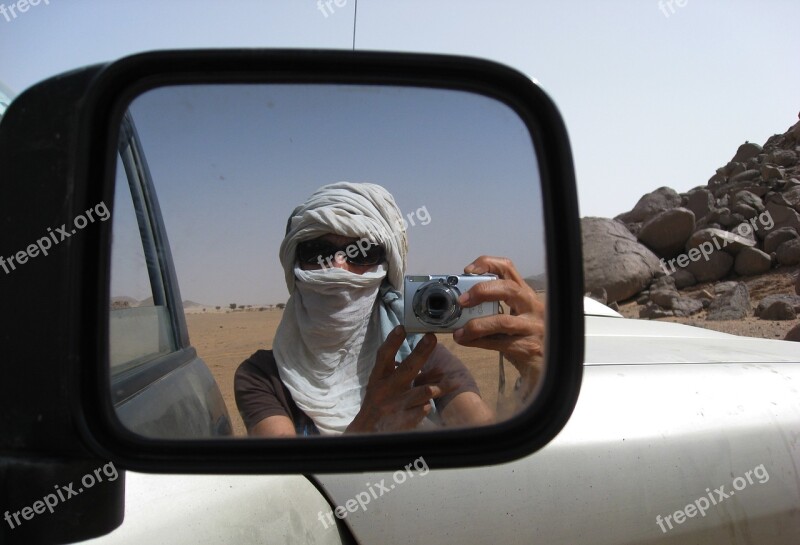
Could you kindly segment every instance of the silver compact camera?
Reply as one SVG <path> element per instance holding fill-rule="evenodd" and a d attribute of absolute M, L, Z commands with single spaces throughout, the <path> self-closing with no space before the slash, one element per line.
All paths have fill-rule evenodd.
<path fill-rule="evenodd" d="M 473 318 L 498 314 L 499 302 L 485 302 L 472 308 L 462 308 L 458 302 L 458 297 L 476 284 L 497 279 L 495 274 L 474 275 L 465 273 L 464 275 L 413 275 L 405 276 L 404 285 L 404 326 L 407 333 L 423 333 L 428 332 L 443 333 L 452 332 L 462 327 Z"/>

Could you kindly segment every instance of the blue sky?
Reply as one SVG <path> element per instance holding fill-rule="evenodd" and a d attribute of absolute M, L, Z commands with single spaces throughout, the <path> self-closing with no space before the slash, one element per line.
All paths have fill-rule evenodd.
<path fill-rule="evenodd" d="M 745 139 L 761 143 L 773 133 L 782 132 L 797 120 L 800 72 L 797 68 L 800 38 L 795 25 L 800 18 L 800 4 L 793 0 L 774 0 L 766 2 L 689 0 L 682 6 L 663 0 L 630 1 L 518 2 L 359 0 L 355 40 L 356 49 L 418 51 L 472 55 L 503 62 L 535 78 L 553 98 L 564 116 L 573 146 L 581 215 L 612 216 L 631 208 L 642 194 L 665 184 L 681 191 L 705 184 L 716 168 L 725 163 Z M 320 8 L 315 0 L 208 2 L 203 0 L 159 2 L 48 0 L 7 21 L 0 15 L 0 80 L 18 92 L 48 76 L 88 64 L 107 61 L 143 50 L 202 47 L 263 47 L 352 48 L 355 0 L 345 0 L 343 7 Z"/>

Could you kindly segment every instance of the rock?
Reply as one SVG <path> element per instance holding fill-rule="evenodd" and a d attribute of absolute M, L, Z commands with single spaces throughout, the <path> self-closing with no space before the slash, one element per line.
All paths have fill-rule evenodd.
<path fill-rule="evenodd" d="M 659 259 L 647 248 L 638 242 L 622 223 L 606 218 L 587 217 L 581 220 L 583 247 L 584 291 L 591 292 L 605 288 L 608 302 L 621 301 L 632 297 L 648 286 L 655 273 L 659 268 Z"/>
<path fill-rule="evenodd" d="M 664 308 L 669 309 L 673 308 L 673 302 L 679 298 L 679 294 L 674 288 L 671 290 L 663 288 L 665 289 L 656 289 L 650 291 L 650 301 Z"/>
<path fill-rule="evenodd" d="M 693 248 L 700 248 L 701 251 L 705 248 L 705 254 L 722 250 L 729 253 L 735 254 L 745 247 L 752 247 L 756 245 L 754 240 L 724 230 L 711 228 L 707 228 L 696 231 L 689 239 L 686 244 L 687 252 Z"/>
<path fill-rule="evenodd" d="M 645 222 L 657 214 L 666 210 L 680 206 L 681 202 L 681 197 L 677 192 L 668 187 L 662 187 L 641 197 L 637 203 L 631 211 L 621 214 L 615 218 L 625 223 Z"/>
<path fill-rule="evenodd" d="M 642 318 L 651 319 L 667 317 L 673 316 L 674 314 L 672 311 L 663 309 L 654 303 L 650 302 L 644 307 L 639 310 L 639 317 Z"/>
<path fill-rule="evenodd" d="M 735 234 L 744 238 L 748 239 L 753 242 L 754 247 L 758 245 L 757 241 L 754 228 L 752 222 L 744 222 L 731 229 L 731 232 Z M 758 227 L 758 222 L 756 222 L 756 227 Z"/>
<path fill-rule="evenodd" d="M 732 212 L 740 215 L 746 219 L 754 218 L 758 213 L 756 209 L 746 204 L 742 203 L 738 203 L 733 207 Z"/>
<path fill-rule="evenodd" d="M 796 320 L 797 314 L 792 305 L 791 305 L 785 301 L 775 300 L 759 314 L 759 318 L 765 320 Z"/>
<path fill-rule="evenodd" d="M 796 313 L 800 312 L 800 295 L 780 294 L 766 296 L 759 302 L 756 308 L 755 313 L 756 316 L 761 317 L 767 308 L 777 301 L 781 301 L 786 303 L 791 306 Z"/>
<path fill-rule="evenodd" d="M 689 297 L 679 297 L 673 303 L 671 309 L 673 312 L 674 316 L 682 317 L 686 317 L 701 311 L 704 307 L 703 302 L 699 300 Z"/>
<path fill-rule="evenodd" d="M 644 292 L 640 293 L 635 302 L 639 305 L 645 305 L 648 301 L 649 303 L 649 293 L 646 289 Z"/>
<path fill-rule="evenodd" d="M 678 207 L 663 211 L 644 223 L 638 235 L 638 239 L 652 250 L 659 256 L 667 258 L 677 256 L 683 249 L 686 242 L 693 233 L 695 226 L 695 214 L 687 209 Z"/>
<path fill-rule="evenodd" d="M 769 254 L 755 248 L 743 248 L 737 255 L 735 259 L 734 269 L 737 274 L 741 276 L 753 276 L 765 273 L 769 271 L 771 267 L 771 259 Z"/>
<path fill-rule="evenodd" d="M 757 157 L 762 152 L 762 148 L 760 145 L 753 143 L 745 142 L 744 144 L 740 145 L 738 149 L 731 162 L 743 162 L 751 158 Z"/>
<path fill-rule="evenodd" d="M 791 167 L 797 163 L 797 155 L 794 151 L 788 150 L 776 150 L 768 155 L 767 162 L 775 164 L 784 167 Z"/>
<path fill-rule="evenodd" d="M 688 192 L 685 207 L 693 213 L 696 219 L 702 218 L 708 214 L 715 205 L 714 195 L 706 189 L 696 189 Z"/>
<path fill-rule="evenodd" d="M 755 169 L 748 169 L 730 178 L 730 183 L 736 183 L 745 181 L 749 181 L 757 179 L 761 174 L 759 170 Z"/>
<path fill-rule="evenodd" d="M 729 282 L 715 287 L 716 295 L 714 299 L 710 304 L 708 308 L 707 320 L 715 321 L 724 320 L 739 320 L 750 315 L 751 313 L 749 291 L 746 285 L 742 282 L 731 283 Z"/>
<path fill-rule="evenodd" d="M 678 289 L 682 289 L 688 287 L 694 286 L 697 282 L 696 278 L 687 270 L 682 268 L 675 270 L 677 271 L 671 275 L 675 280 L 677 290 Z"/>
<path fill-rule="evenodd" d="M 783 340 L 789 341 L 800 342 L 800 324 L 793 327 L 786 335 Z"/>
<path fill-rule="evenodd" d="M 703 259 L 689 263 L 686 268 L 695 278 L 698 283 L 711 282 L 718 280 L 726 276 L 733 266 L 734 258 L 729 254 L 723 251 L 715 251 L 709 254 L 707 260 Z"/>
<path fill-rule="evenodd" d="M 773 165 L 763 165 L 760 169 L 760 173 L 761 177 L 765 180 L 780 179 L 784 179 L 784 172 L 780 168 Z"/>
<path fill-rule="evenodd" d="M 795 291 L 797 295 L 800 295 L 800 275 L 798 275 L 795 285 Z"/>
<path fill-rule="evenodd" d="M 749 206 L 759 212 L 763 212 L 765 208 L 762 199 L 751 191 L 743 190 L 734 194 L 733 199 L 733 204 L 744 204 Z"/>
<path fill-rule="evenodd" d="M 777 260 L 780 265 L 788 266 L 800 263 L 800 240 L 794 239 L 782 243 L 776 250 Z"/>
<path fill-rule="evenodd" d="M 608 301 L 607 300 L 607 293 L 605 289 L 601 287 L 602 288 L 595 288 L 595 291 L 585 293 L 585 296 L 593 299 L 599 302 L 604 305 L 606 305 Z"/>
<path fill-rule="evenodd" d="M 771 201 L 766 203 L 766 210 L 770 215 L 773 224 L 771 228 L 765 227 L 764 229 L 766 234 L 782 227 L 791 227 L 797 230 L 800 228 L 800 215 L 791 207 L 778 204 Z"/>
<path fill-rule="evenodd" d="M 793 228 L 787 227 L 782 227 L 771 232 L 764 238 L 763 247 L 765 253 L 769 254 L 777 250 L 778 246 L 787 241 L 800 238 L 797 231 Z"/>
<path fill-rule="evenodd" d="M 800 187 L 798 187 L 793 184 L 787 186 L 782 193 L 783 200 L 785 201 L 786 205 L 793 207 L 796 211 L 800 211 Z"/>

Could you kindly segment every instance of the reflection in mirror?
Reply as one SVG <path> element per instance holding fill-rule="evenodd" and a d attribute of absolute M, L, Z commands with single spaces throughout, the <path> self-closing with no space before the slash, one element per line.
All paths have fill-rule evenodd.
<path fill-rule="evenodd" d="M 526 126 L 510 108 L 494 99 L 461 91 L 386 86 L 253 84 L 174 86 L 147 91 L 132 102 L 121 126 L 113 221 L 110 327 L 111 393 L 120 421 L 132 431 L 151 437 L 282 436 L 423 430 L 485 425 L 509 417 L 535 397 L 544 362 L 544 227 L 537 159 Z"/>

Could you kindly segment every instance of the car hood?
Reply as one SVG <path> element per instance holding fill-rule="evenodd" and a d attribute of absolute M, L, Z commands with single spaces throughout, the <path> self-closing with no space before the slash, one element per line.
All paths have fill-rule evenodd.
<path fill-rule="evenodd" d="M 800 346 L 793 342 L 743 337 L 675 323 L 609 317 L 585 316 L 585 365 L 687 363 L 750 363 L 797 362 L 800 355 Z"/>

